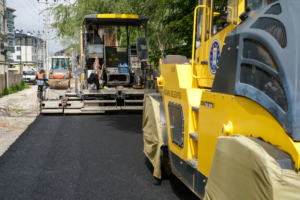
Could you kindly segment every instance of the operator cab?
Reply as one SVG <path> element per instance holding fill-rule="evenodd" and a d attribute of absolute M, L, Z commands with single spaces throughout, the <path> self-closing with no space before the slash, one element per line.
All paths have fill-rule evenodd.
<path fill-rule="evenodd" d="M 147 28 L 148 16 L 132 15 L 98 14 L 100 15 L 88 15 L 84 17 L 85 33 L 85 41 L 84 48 L 85 55 L 84 64 L 88 79 L 93 72 L 104 86 L 130 86 L 134 85 L 139 87 L 143 85 L 144 72 L 148 58 Z M 136 44 L 137 40 L 141 45 L 137 48 Z"/>
<path fill-rule="evenodd" d="M 66 56 L 53 56 L 51 59 L 51 69 L 49 73 L 50 73 L 49 78 L 51 79 L 64 78 L 69 78 L 69 72 L 68 74 L 69 68 L 69 58 Z"/>

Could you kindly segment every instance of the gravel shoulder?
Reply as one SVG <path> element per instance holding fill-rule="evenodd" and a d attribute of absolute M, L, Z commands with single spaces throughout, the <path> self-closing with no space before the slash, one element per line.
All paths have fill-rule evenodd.
<path fill-rule="evenodd" d="M 37 87 L 32 85 L 30 89 L 26 89 L 17 93 L 8 95 L 0 98 L 0 157 L 9 147 L 27 128 L 36 118 L 38 114 Z"/>

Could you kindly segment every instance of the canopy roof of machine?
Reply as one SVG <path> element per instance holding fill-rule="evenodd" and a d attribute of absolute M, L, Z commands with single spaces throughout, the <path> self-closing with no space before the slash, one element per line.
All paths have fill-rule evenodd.
<path fill-rule="evenodd" d="M 146 24 L 150 17 L 141 15 L 123 14 L 94 14 L 92 15 L 86 15 L 83 22 L 85 25 L 89 25 L 90 23 L 94 24 L 95 21 L 97 24 L 106 25 L 127 26 L 125 25 L 132 26 L 140 26 Z"/>

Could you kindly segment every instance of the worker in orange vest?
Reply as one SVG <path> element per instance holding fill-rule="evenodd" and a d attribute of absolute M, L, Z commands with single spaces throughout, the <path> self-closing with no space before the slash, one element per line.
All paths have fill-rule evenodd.
<path fill-rule="evenodd" d="M 36 79 L 41 80 L 43 80 L 46 86 L 45 90 L 46 89 L 50 87 L 50 85 L 48 82 L 48 78 L 47 80 L 46 77 L 45 71 L 42 67 L 36 77 Z"/>

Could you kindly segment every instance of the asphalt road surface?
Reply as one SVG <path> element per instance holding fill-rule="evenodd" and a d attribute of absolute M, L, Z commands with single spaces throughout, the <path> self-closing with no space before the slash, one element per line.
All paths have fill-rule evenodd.
<path fill-rule="evenodd" d="M 142 114 L 117 114 L 115 115 L 91 115 L 69 116 L 39 116 L 0 159 L 0 199 L 65 199 L 144 199 L 166 200 L 187 199 L 198 199 L 181 181 L 174 176 L 168 176 L 163 172 L 162 182 L 152 176 L 153 168 L 150 162 L 143 153 Z"/>

